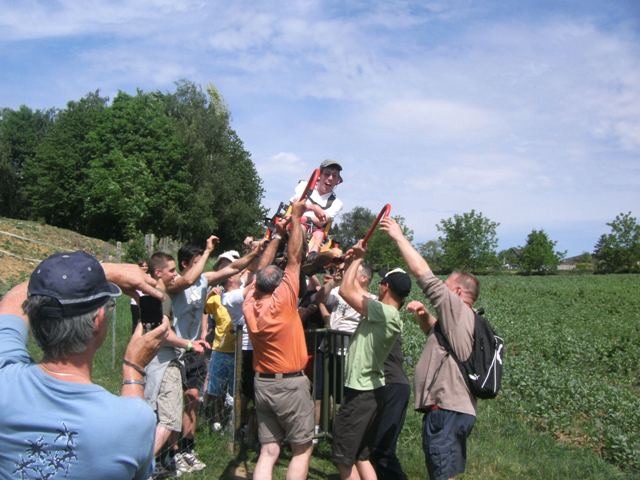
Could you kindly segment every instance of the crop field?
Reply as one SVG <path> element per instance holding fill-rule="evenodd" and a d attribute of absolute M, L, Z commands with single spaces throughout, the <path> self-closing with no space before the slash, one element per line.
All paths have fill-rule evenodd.
<path fill-rule="evenodd" d="M 525 277 L 506 275 L 481 277 L 481 295 L 477 305 L 485 308 L 487 316 L 506 343 L 506 367 L 502 393 L 496 400 L 480 401 L 477 422 L 469 441 L 467 473 L 459 478 L 522 479 L 640 479 L 640 305 L 640 275 L 562 275 L 546 277 Z M 203 419 L 199 427 L 197 450 L 209 467 L 190 478 L 236 478 L 231 473 L 237 465 L 252 471 L 258 453 L 251 448 L 244 457 L 236 457 L 228 448 L 229 436 L 210 433 Z M 116 361 L 112 369 L 112 341 L 107 340 L 99 353 L 94 371 L 94 380 L 112 391 L 118 391 L 120 364 L 130 325 L 127 297 L 118 303 Z M 420 435 L 421 415 L 410 410 L 398 447 L 398 454 L 409 479 L 426 478 Z M 409 375 L 424 345 L 424 337 L 410 317 L 405 311 L 404 344 Z M 311 479 L 337 479 L 337 471 L 329 461 L 330 445 L 322 441 L 314 453 L 310 474 Z M 274 478 L 284 478 L 287 460 L 286 451 L 274 474 Z M 423 300 L 422 294 L 414 287 L 411 298 Z"/>

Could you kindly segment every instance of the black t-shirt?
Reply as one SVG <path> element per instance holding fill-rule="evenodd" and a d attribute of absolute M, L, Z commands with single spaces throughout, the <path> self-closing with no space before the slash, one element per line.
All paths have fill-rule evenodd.
<path fill-rule="evenodd" d="M 404 357 L 402 349 L 402 341 L 400 335 L 398 335 L 384 364 L 385 384 L 395 383 L 398 384 L 409 384 L 409 381 L 403 369 Z"/>

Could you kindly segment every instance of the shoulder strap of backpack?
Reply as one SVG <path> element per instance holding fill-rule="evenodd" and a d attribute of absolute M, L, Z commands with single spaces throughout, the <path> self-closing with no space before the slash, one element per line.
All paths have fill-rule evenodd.
<path fill-rule="evenodd" d="M 337 197 L 336 197 L 335 193 L 332 192 L 332 193 L 327 200 L 326 204 L 324 206 L 315 201 L 310 197 L 309 196 L 308 200 L 324 209 L 326 209 L 330 208 L 330 207 Z"/>
<path fill-rule="evenodd" d="M 434 327 L 434 334 L 438 342 L 453 359 L 460 365 L 460 361 L 455 353 L 452 348 L 448 340 L 439 323 L 437 321 Z"/>

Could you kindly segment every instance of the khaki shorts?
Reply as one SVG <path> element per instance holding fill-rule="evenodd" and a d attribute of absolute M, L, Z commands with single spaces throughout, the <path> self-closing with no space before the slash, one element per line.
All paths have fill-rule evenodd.
<path fill-rule="evenodd" d="M 311 396 L 309 379 L 304 376 L 276 379 L 255 378 L 255 401 L 258 423 L 258 435 L 261 443 L 280 442 L 284 439 L 294 446 L 311 442 L 314 432 L 314 403 Z"/>
<path fill-rule="evenodd" d="M 181 368 L 174 363 L 170 363 L 165 372 L 161 383 L 157 401 L 157 409 L 158 423 L 169 430 L 178 432 L 182 431 L 183 397 Z"/>

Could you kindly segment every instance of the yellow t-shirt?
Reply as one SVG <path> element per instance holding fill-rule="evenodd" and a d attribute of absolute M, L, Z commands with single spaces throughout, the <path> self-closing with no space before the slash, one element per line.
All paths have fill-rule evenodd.
<path fill-rule="evenodd" d="M 205 313 L 213 315 L 215 320 L 215 325 L 214 338 L 212 346 L 212 350 L 227 353 L 233 353 L 235 349 L 235 335 L 232 330 L 232 320 L 226 308 L 222 305 L 221 296 L 214 294 L 208 297 L 205 306 Z"/>

